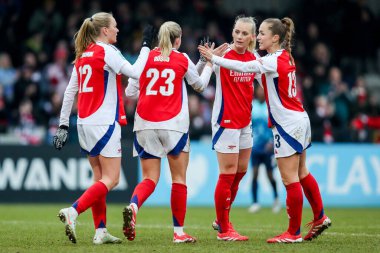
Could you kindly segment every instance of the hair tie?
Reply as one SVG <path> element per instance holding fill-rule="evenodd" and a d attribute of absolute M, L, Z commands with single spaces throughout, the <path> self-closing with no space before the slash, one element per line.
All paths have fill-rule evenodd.
<path fill-rule="evenodd" d="M 90 19 L 91 23 L 93 20 L 92 16 Z"/>

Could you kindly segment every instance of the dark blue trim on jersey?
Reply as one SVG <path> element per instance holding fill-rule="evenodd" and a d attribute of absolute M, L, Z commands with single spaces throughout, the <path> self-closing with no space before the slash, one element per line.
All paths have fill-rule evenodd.
<path fill-rule="evenodd" d="M 167 154 L 170 155 L 179 155 L 182 151 L 186 145 L 188 138 L 188 133 L 185 133 L 180 139 L 176 146 Z"/>
<path fill-rule="evenodd" d="M 218 125 L 219 123 L 219 126 L 222 120 L 224 109 L 224 102 L 223 93 L 222 95 L 221 106 L 219 114 L 217 121 Z"/>
<path fill-rule="evenodd" d="M 220 127 L 214 136 L 212 140 L 212 148 L 214 151 L 214 145 L 215 145 L 222 134 L 225 128 L 224 128 L 220 126 Z"/>
<path fill-rule="evenodd" d="M 137 138 L 135 133 L 134 142 L 134 146 L 137 152 L 139 157 L 141 158 L 150 159 L 159 159 L 159 157 L 157 157 L 146 152 L 143 148 L 139 143 L 138 144 Z"/>
<path fill-rule="evenodd" d="M 273 122 L 282 138 L 298 153 L 301 154 L 303 151 L 303 146 L 295 139 L 286 132 L 274 119 L 271 113 L 270 114 L 270 118 L 272 122 Z"/>
<path fill-rule="evenodd" d="M 281 105 L 282 103 L 283 105 L 282 100 L 280 96 L 280 94 L 278 82 L 278 77 L 274 77 L 276 78 L 273 78 L 274 85 L 276 90 L 276 92 L 281 103 Z"/>
<path fill-rule="evenodd" d="M 98 141 L 94 147 L 89 153 L 90 156 L 94 157 L 100 154 L 100 153 L 109 141 L 114 131 L 115 127 L 115 122 L 111 125 L 110 125 L 107 131 L 102 138 Z"/>

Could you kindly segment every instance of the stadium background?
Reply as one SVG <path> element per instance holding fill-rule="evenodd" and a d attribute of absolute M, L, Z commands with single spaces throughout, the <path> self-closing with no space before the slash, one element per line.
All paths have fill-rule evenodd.
<path fill-rule="evenodd" d="M 57 202 L 70 201 L 92 183 L 88 162 L 79 154 L 75 122 L 75 107 L 71 119 L 69 142 L 62 152 L 55 151 L 51 145 L 52 137 L 56 130 L 63 94 L 71 72 L 73 56 L 73 36 L 85 18 L 98 11 L 112 12 L 117 20 L 119 31 L 117 46 L 129 61 L 134 62 L 140 49 L 142 27 L 149 22 L 158 27 L 164 21 L 173 20 L 179 23 L 183 30 L 183 41 L 180 49 L 188 54 L 195 63 L 199 56 L 196 47 L 202 37 L 207 35 L 218 44 L 231 40 L 231 30 L 236 14 L 255 16 L 258 24 L 265 18 L 290 16 L 295 21 L 296 34 L 293 52 L 297 66 L 297 82 L 298 92 L 311 118 L 314 145 L 309 152 L 308 165 L 321 184 L 321 191 L 327 206 L 380 206 L 380 75 L 380 2 L 366 0 L 260 1 L 217 0 L 211 1 L 83 1 L 79 0 L 57 1 L 50 0 L 36 1 L 9 0 L 0 2 L 0 30 L 3 37 L 0 41 L 0 202 Z M 212 80 L 208 89 L 202 94 L 188 93 L 191 118 L 190 135 L 192 142 L 192 150 L 188 175 L 189 185 L 189 204 L 212 206 L 217 172 L 215 153 L 211 150 L 210 129 L 211 109 L 216 83 Z M 130 124 L 123 131 L 124 154 L 122 179 L 118 188 L 110 194 L 109 201 L 126 203 L 134 186 L 139 180 L 138 160 L 131 157 L 131 142 L 134 112 L 136 101 L 124 99 Z M 156 191 L 147 203 L 151 205 L 168 205 L 170 184 L 167 166 L 164 159 L 161 179 Z M 247 206 L 250 202 L 250 172 L 242 183 L 236 205 Z M 264 205 L 269 205 L 273 199 L 263 176 L 260 197 Z M 280 195 L 284 204 L 284 190 L 281 185 Z"/>

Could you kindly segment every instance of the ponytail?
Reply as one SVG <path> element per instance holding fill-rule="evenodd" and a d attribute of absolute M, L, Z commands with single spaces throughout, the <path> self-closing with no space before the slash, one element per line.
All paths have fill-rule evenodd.
<path fill-rule="evenodd" d="M 291 53 L 293 35 L 295 31 L 293 20 L 288 17 L 286 17 L 280 20 L 276 18 L 270 18 L 263 21 L 269 24 L 268 29 L 271 30 L 272 34 L 275 35 L 277 34 L 279 37 L 279 42 L 280 46 L 288 52 L 293 63 L 294 63 L 294 60 Z"/>
<path fill-rule="evenodd" d="M 95 43 L 97 38 L 100 34 L 102 27 L 109 27 L 111 22 L 112 14 L 103 12 L 95 13 L 92 17 L 85 19 L 77 33 L 74 35 L 75 45 L 75 60 L 72 62 L 74 63 L 81 57 L 83 53 L 86 49 L 91 43 Z"/>
<path fill-rule="evenodd" d="M 294 60 L 291 53 L 292 49 L 292 44 L 293 34 L 295 33 L 294 24 L 291 18 L 286 17 L 282 19 L 281 18 L 281 22 L 285 27 L 285 35 L 283 40 L 281 43 L 282 48 L 284 48 L 289 54 L 293 62 Z"/>
<path fill-rule="evenodd" d="M 175 41 L 175 39 L 181 37 L 182 33 L 182 30 L 178 23 L 171 21 L 169 21 L 162 24 L 159 30 L 158 38 L 159 42 L 158 45 L 161 51 L 161 55 L 164 57 L 169 57 Z"/>

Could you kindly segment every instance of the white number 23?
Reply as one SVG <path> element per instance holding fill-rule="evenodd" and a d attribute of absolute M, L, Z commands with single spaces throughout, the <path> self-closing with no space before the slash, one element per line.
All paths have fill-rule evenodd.
<path fill-rule="evenodd" d="M 173 69 L 165 69 L 160 72 L 159 70 L 155 68 L 150 68 L 146 73 L 146 77 L 151 79 L 147 87 L 146 91 L 146 95 L 157 95 L 159 91 L 159 93 L 164 96 L 170 96 L 173 94 L 174 90 L 174 86 L 173 81 L 175 78 L 175 73 Z M 158 91 L 154 86 L 160 77 L 165 79 L 165 84 L 167 85 L 163 85 L 159 86 Z"/>

